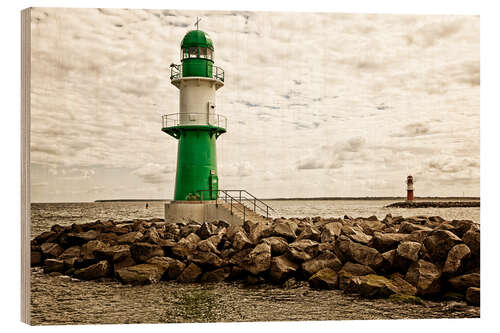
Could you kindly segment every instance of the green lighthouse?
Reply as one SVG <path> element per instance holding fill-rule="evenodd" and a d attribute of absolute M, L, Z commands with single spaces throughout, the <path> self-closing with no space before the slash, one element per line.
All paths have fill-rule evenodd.
<path fill-rule="evenodd" d="M 216 151 L 216 139 L 226 131 L 227 122 L 226 117 L 216 114 L 215 92 L 224 85 L 224 70 L 214 65 L 214 48 L 213 43 L 207 33 L 197 29 L 188 32 L 182 40 L 180 54 L 181 64 L 171 64 L 171 83 L 179 89 L 179 112 L 162 116 L 162 131 L 178 140 L 177 164 L 174 197 L 174 201 L 199 201 L 216 200 L 218 195 L 218 181 Z"/>

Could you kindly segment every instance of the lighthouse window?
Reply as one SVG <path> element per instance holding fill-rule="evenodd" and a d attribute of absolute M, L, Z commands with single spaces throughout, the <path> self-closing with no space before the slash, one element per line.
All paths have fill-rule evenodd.
<path fill-rule="evenodd" d="M 185 58 L 189 58 L 189 48 L 185 48 L 184 50 L 183 48 L 183 54 L 182 58 L 185 59 Z"/>
<path fill-rule="evenodd" d="M 194 47 L 191 47 L 190 50 L 190 58 L 194 58 L 198 57 L 198 48 Z"/>
<path fill-rule="evenodd" d="M 201 58 L 207 58 L 207 49 L 203 47 L 200 47 L 199 49 L 199 53 Z"/>
<path fill-rule="evenodd" d="M 213 51 L 211 49 L 207 49 L 207 58 L 211 60 L 213 60 Z"/>

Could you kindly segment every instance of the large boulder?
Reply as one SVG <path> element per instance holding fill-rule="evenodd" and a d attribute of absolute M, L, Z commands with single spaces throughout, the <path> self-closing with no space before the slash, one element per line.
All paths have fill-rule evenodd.
<path fill-rule="evenodd" d="M 277 257 L 273 257 L 271 261 L 270 271 L 270 275 L 273 281 L 279 283 L 283 282 L 295 273 L 299 266 L 299 265 L 292 261 L 286 255 L 282 255 Z"/>
<path fill-rule="evenodd" d="M 47 231 L 40 234 L 34 238 L 34 243 L 39 245 L 45 243 L 51 243 L 55 242 L 59 235 L 60 234 L 53 231 Z"/>
<path fill-rule="evenodd" d="M 64 237 L 60 241 L 66 245 L 82 245 L 88 242 L 97 238 L 98 234 L 98 232 L 94 230 L 89 230 L 85 232 L 83 232 L 69 233 L 64 235 Z"/>
<path fill-rule="evenodd" d="M 157 227 L 151 227 L 145 232 L 144 236 L 143 241 L 148 242 L 155 244 L 160 244 L 161 240 L 161 237 L 156 228 Z"/>
<path fill-rule="evenodd" d="M 200 240 L 204 240 L 210 237 L 215 234 L 216 228 L 215 224 L 204 222 L 197 231 L 197 235 L 202 239 Z"/>
<path fill-rule="evenodd" d="M 297 223 L 293 222 L 294 221 L 279 219 L 281 220 L 277 220 L 273 228 L 273 235 L 275 236 L 282 237 L 288 240 L 289 241 L 293 241 L 297 238 L 296 234 L 297 228 L 298 228 Z"/>
<path fill-rule="evenodd" d="M 379 252 L 375 249 L 352 241 L 345 236 L 340 236 L 337 242 L 337 246 L 340 251 L 347 261 L 351 260 L 363 265 L 367 265 L 375 269 L 379 267 L 383 262 L 383 258 Z"/>
<path fill-rule="evenodd" d="M 338 287 L 339 279 L 337 273 L 332 269 L 327 267 L 320 270 L 310 277 L 308 281 L 311 288 L 320 289 L 337 289 Z"/>
<path fill-rule="evenodd" d="M 449 230 L 451 231 L 459 237 L 462 238 L 467 231 L 470 230 L 471 226 L 476 224 L 473 221 L 469 220 L 453 220 L 448 223 L 453 226 L 453 230 Z"/>
<path fill-rule="evenodd" d="M 121 282 L 125 284 L 142 285 L 155 283 L 159 282 L 165 270 L 163 266 L 152 264 L 140 264 L 133 266 L 127 267 L 117 270 L 115 273 L 118 278 Z"/>
<path fill-rule="evenodd" d="M 297 240 L 307 239 L 318 242 L 321 241 L 321 233 L 318 228 L 313 225 L 307 224 L 300 233 L 298 237 L 297 236 Z"/>
<path fill-rule="evenodd" d="M 81 246 L 81 256 L 82 260 L 89 262 L 96 261 L 95 252 L 104 248 L 108 247 L 106 244 L 101 241 L 97 240 L 92 240 Z"/>
<path fill-rule="evenodd" d="M 399 233 L 403 233 L 410 234 L 415 231 L 427 231 L 429 232 L 433 230 L 434 229 L 425 226 L 408 222 L 404 221 L 406 222 L 401 223 L 400 227 L 399 228 Z"/>
<path fill-rule="evenodd" d="M 422 247 L 421 243 L 409 241 L 402 241 L 398 246 L 396 250 L 395 261 L 396 266 L 405 271 L 406 271 L 411 264 L 419 259 L 419 254 Z"/>
<path fill-rule="evenodd" d="M 271 249 L 272 255 L 280 255 L 285 253 L 288 252 L 289 247 L 288 243 L 284 238 L 280 237 L 266 237 L 268 238 L 263 238 L 262 241 L 270 245 Z"/>
<path fill-rule="evenodd" d="M 289 248 L 288 255 L 294 260 L 299 262 L 303 262 L 312 259 L 318 255 L 318 250 L 319 244 L 316 242 L 309 239 L 301 239 L 303 240 L 298 240 L 290 244 L 289 243 Z"/>
<path fill-rule="evenodd" d="M 377 250 L 381 252 L 385 252 L 389 250 L 397 248 L 400 242 L 404 241 L 408 238 L 408 234 L 396 233 L 392 233 L 374 232 L 373 237 L 373 247 L 377 249 Z"/>
<path fill-rule="evenodd" d="M 173 280 L 177 279 L 180 274 L 182 273 L 186 266 L 184 263 L 176 259 L 171 258 L 167 257 L 153 257 L 148 260 L 147 263 L 162 267 L 164 270 L 163 274 L 161 278 L 163 280 Z"/>
<path fill-rule="evenodd" d="M 258 221 L 249 226 L 248 235 L 249 239 L 255 244 L 257 244 L 262 238 L 266 238 L 272 236 L 273 232 L 273 228 L 271 224 L 267 222 L 262 221 Z"/>
<path fill-rule="evenodd" d="M 332 222 L 325 224 L 322 229 L 322 231 L 320 237 L 321 242 L 331 242 L 335 241 L 338 236 L 340 236 L 342 228 L 342 224 L 339 222 Z"/>
<path fill-rule="evenodd" d="M 40 251 L 32 250 L 31 249 L 30 258 L 30 263 L 31 267 L 34 267 L 40 265 L 42 262 L 42 254 Z"/>
<path fill-rule="evenodd" d="M 463 242 L 468 246 L 471 251 L 472 255 L 479 255 L 480 253 L 480 232 L 479 227 L 475 226 L 477 225 L 472 225 L 468 231 L 464 234 L 463 238 Z"/>
<path fill-rule="evenodd" d="M 74 272 L 74 276 L 79 279 L 84 280 L 92 280 L 108 276 L 111 271 L 109 263 L 105 259 L 97 263 L 85 268 L 79 269 Z"/>
<path fill-rule="evenodd" d="M 456 235 L 449 231 L 445 230 L 435 230 L 430 233 L 428 237 L 424 239 L 424 244 L 431 257 L 436 261 L 441 262 L 445 261 L 450 250 L 450 249 L 461 241 Z"/>
<path fill-rule="evenodd" d="M 315 258 L 302 263 L 302 269 L 307 276 L 308 277 L 315 274 L 320 270 L 324 268 L 330 268 L 338 272 L 342 267 L 342 262 L 338 259 L 336 255 L 329 251 L 320 254 Z"/>
<path fill-rule="evenodd" d="M 194 233 L 192 233 L 188 235 L 188 236 L 181 239 L 171 248 L 172 253 L 177 257 L 183 259 L 189 259 L 191 255 L 191 254 L 196 248 L 201 239 Z"/>
<path fill-rule="evenodd" d="M 57 257 L 60 259 L 71 258 L 75 257 L 79 257 L 81 253 L 81 247 L 79 246 L 73 246 L 68 248 L 62 253 L 62 254 Z"/>
<path fill-rule="evenodd" d="M 416 287 L 411 284 L 405 280 L 403 276 L 399 273 L 395 273 L 390 275 L 390 279 L 393 284 L 399 289 L 398 293 L 404 295 L 409 295 L 413 296 L 416 295 L 417 291 Z"/>
<path fill-rule="evenodd" d="M 386 273 L 394 271 L 396 269 L 395 264 L 396 253 L 396 249 L 393 249 L 388 251 L 381 254 L 383 259 L 382 263 L 379 268 L 380 271 Z"/>
<path fill-rule="evenodd" d="M 212 236 L 204 240 L 201 240 L 197 245 L 197 249 L 201 251 L 210 252 L 217 253 L 215 254 L 220 254 L 220 252 L 217 248 L 217 246 L 220 241 L 217 241 L 217 237 L 216 236 Z"/>
<path fill-rule="evenodd" d="M 120 244 L 131 244 L 140 241 L 144 236 L 141 232 L 137 231 L 133 231 L 122 235 L 117 238 L 117 242 Z"/>
<path fill-rule="evenodd" d="M 441 272 L 437 266 L 430 262 L 421 259 L 411 265 L 407 273 L 406 272 L 405 280 L 409 282 L 417 288 L 417 294 L 422 295 L 428 295 L 437 294 L 441 289 Z"/>
<path fill-rule="evenodd" d="M 347 262 L 338 273 L 339 277 L 339 289 L 343 290 L 348 286 L 350 282 L 353 277 L 366 275 L 371 274 L 375 274 L 374 270 L 368 266 L 354 263 L 350 262 Z"/>
<path fill-rule="evenodd" d="M 398 293 L 400 291 L 394 283 L 390 280 L 382 276 L 374 274 L 367 274 L 369 275 L 359 276 L 353 277 L 350 281 L 348 285 L 345 289 L 346 292 L 350 292 L 359 294 L 364 297 L 369 298 L 386 298 L 393 294 Z"/>
<path fill-rule="evenodd" d="M 203 268 L 217 268 L 221 267 L 224 263 L 224 262 L 219 256 L 212 252 L 197 251 L 193 251 L 191 258 L 191 261 Z"/>
<path fill-rule="evenodd" d="M 471 251 L 467 245 L 463 244 L 458 244 L 451 248 L 449 252 L 443 268 L 443 274 L 450 275 L 448 276 L 456 275 L 460 270 L 463 266 L 463 262 L 471 255 Z"/>
<path fill-rule="evenodd" d="M 59 259 L 46 259 L 43 263 L 43 271 L 46 275 L 47 274 L 54 272 L 58 272 L 62 273 L 66 271 L 67 270 L 67 266 L 63 260 Z"/>
<path fill-rule="evenodd" d="M 268 244 L 263 242 L 257 245 L 248 255 L 243 261 L 241 267 L 252 274 L 257 275 L 265 271 L 270 268 L 271 262 L 271 248 Z"/>
<path fill-rule="evenodd" d="M 142 263 L 146 262 L 150 258 L 156 256 L 164 256 L 164 252 L 162 248 L 155 244 L 141 242 L 139 243 L 135 243 L 130 247 L 130 251 L 133 259 L 138 263 Z"/>
<path fill-rule="evenodd" d="M 55 243 L 43 243 L 40 248 L 43 255 L 48 258 L 56 258 L 64 252 L 64 250 L 59 244 Z"/>
<path fill-rule="evenodd" d="M 365 234 L 372 236 L 373 236 L 375 232 L 379 232 L 385 229 L 386 225 L 386 224 L 378 220 L 372 219 L 364 219 L 359 225 L 363 230 Z"/>
<path fill-rule="evenodd" d="M 232 244 L 234 249 L 238 251 L 243 250 L 241 249 L 252 247 L 253 245 L 252 241 L 248 238 L 244 230 L 239 230 L 241 231 L 236 232 L 233 237 L 233 242 Z"/>
<path fill-rule="evenodd" d="M 111 262 L 118 262 L 126 258 L 127 257 L 131 257 L 130 247 L 131 246 L 122 244 L 123 245 L 117 245 L 106 247 L 107 248 L 98 249 L 94 252 L 96 257 L 99 258 L 105 259 Z"/>
<path fill-rule="evenodd" d="M 449 279 L 448 281 L 451 286 L 455 289 L 461 291 L 466 291 L 468 288 L 473 287 L 480 288 L 480 274 L 478 273 L 469 273 L 471 274 L 466 274 L 459 276 L 454 277 Z"/>
<path fill-rule="evenodd" d="M 363 244 L 369 244 L 372 239 L 372 236 L 366 235 L 361 227 L 357 226 L 344 225 L 341 230 L 343 234 L 344 234 L 349 237 L 349 238 L 355 242 Z"/>
<path fill-rule="evenodd" d="M 202 271 L 200 267 L 193 263 L 190 263 L 183 271 L 178 277 L 176 281 L 183 283 L 191 283 L 195 282 L 202 273 Z"/>
<path fill-rule="evenodd" d="M 202 275 L 200 279 L 200 282 L 221 282 L 228 278 L 230 276 L 231 272 L 231 268 L 227 266 L 225 267 L 219 268 L 215 270 L 207 272 Z"/>
<path fill-rule="evenodd" d="M 476 306 L 480 306 L 480 288 L 476 287 L 469 287 L 466 292 L 466 300 L 468 304 Z"/>

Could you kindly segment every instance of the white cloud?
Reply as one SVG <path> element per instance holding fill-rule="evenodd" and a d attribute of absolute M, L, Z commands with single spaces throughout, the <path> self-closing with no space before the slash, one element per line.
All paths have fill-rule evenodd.
<path fill-rule="evenodd" d="M 452 159 L 467 158 L 479 162 L 479 100 L 480 78 L 479 47 L 479 18 L 475 16 L 359 15 L 324 13 L 229 12 L 206 11 L 35 8 L 33 12 L 32 41 L 32 162 L 48 173 L 35 173 L 33 181 L 40 184 L 48 177 L 76 176 L 93 180 L 104 170 L 120 170 L 121 180 L 111 178 L 101 193 L 111 197 L 110 189 L 126 186 L 116 194 L 139 190 L 165 198 L 167 183 L 172 187 L 175 171 L 177 141 L 160 131 L 160 115 L 178 111 L 178 90 L 169 83 L 169 64 L 179 62 L 179 43 L 198 15 L 203 18 L 200 28 L 210 33 L 215 46 L 215 63 L 226 71 L 225 87 L 217 91 L 217 110 L 228 118 L 228 132 L 217 140 L 219 173 L 230 185 L 255 187 L 258 196 L 287 196 L 285 182 L 292 179 L 296 188 L 304 188 L 304 195 L 316 196 L 321 186 L 308 184 L 329 184 L 328 195 L 363 195 L 364 184 L 353 182 L 346 191 L 335 188 L 333 176 L 344 182 L 357 174 L 368 179 L 384 179 L 388 185 L 396 182 L 407 169 L 428 168 L 427 161 L 441 151 L 448 151 Z M 479 174 L 471 167 L 457 173 L 468 192 L 479 195 Z M 429 178 L 452 174 L 435 167 Z M 455 165 L 451 162 L 438 165 L 445 170 Z M 82 183 L 79 189 L 86 192 L 92 186 Z M 73 168 L 83 170 L 77 175 L 67 173 Z"/>

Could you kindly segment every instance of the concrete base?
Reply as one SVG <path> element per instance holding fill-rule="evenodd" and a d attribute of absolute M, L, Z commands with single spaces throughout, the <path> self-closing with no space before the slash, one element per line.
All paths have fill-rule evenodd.
<path fill-rule="evenodd" d="M 223 220 L 230 224 L 241 225 L 243 224 L 243 219 L 239 216 L 235 214 L 231 214 L 230 210 L 221 204 L 216 204 L 216 201 L 171 201 L 165 203 L 165 221 L 174 223 L 182 221 L 195 221 L 200 223 L 207 222 L 213 222 Z"/>

